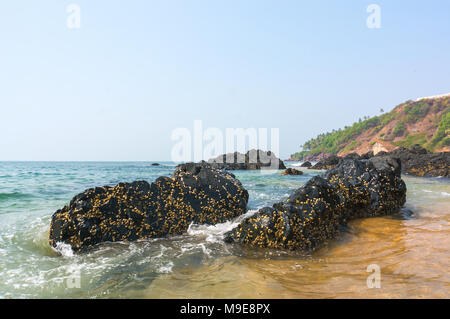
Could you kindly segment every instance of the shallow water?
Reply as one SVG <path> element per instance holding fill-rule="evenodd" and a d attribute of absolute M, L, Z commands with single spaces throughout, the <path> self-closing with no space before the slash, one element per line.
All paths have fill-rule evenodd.
<path fill-rule="evenodd" d="M 414 211 L 413 217 L 401 215 L 352 221 L 340 237 L 314 253 L 305 253 L 241 248 L 222 243 L 222 236 L 246 216 L 215 226 L 192 225 L 186 235 L 169 238 L 127 243 L 105 244 L 85 255 L 73 255 L 69 247 L 60 247 L 61 257 L 48 245 L 47 238 L 50 218 L 54 211 L 68 203 L 74 195 L 92 186 L 114 185 L 121 181 L 146 180 L 150 182 L 162 175 L 171 175 L 176 164 L 168 163 L 155 167 L 148 163 L 51 163 L 0 163 L 0 298 L 50 298 L 57 297 L 80 298 L 107 298 L 111 297 L 140 298 L 330 298 L 426 297 L 448 298 L 450 294 L 450 208 L 450 183 L 449 179 L 404 177 L 408 188 L 406 206 Z M 321 172 L 306 170 L 303 176 L 280 176 L 278 171 L 263 172 L 251 171 L 233 172 L 250 192 L 249 216 L 257 209 L 283 199 L 313 176 Z M 371 273 L 365 271 L 370 264 L 380 266 L 381 288 L 367 288 L 367 278 Z"/>

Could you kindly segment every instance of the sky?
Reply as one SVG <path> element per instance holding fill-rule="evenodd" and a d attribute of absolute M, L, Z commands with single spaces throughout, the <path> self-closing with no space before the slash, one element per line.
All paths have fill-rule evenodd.
<path fill-rule="evenodd" d="M 450 92 L 450 2 L 446 0 L 422 1 L 372 1 L 226 0 L 133 0 L 127 1 L 83 0 L 16 0 L 0 2 L 0 160 L 53 161 L 135 161 L 170 160 L 173 147 L 172 133 L 179 127 L 194 131 L 194 120 L 200 120 L 204 128 L 268 128 L 279 128 L 279 152 L 282 159 L 297 151 L 304 142 L 318 134 L 349 125 L 366 115 L 378 115 L 382 107 L 386 112 L 406 100 Z M 380 9 L 380 28 L 368 28 L 369 4 L 377 4 Z M 70 3 L 80 7 L 80 28 L 70 28 L 74 12 L 66 12 Z"/>

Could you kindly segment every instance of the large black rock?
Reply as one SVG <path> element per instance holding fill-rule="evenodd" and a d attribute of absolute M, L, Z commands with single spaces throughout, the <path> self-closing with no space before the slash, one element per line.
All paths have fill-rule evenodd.
<path fill-rule="evenodd" d="M 440 176 L 445 177 L 450 177 L 450 152 L 432 153 L 423 148 L 418 145 L 416 145 L 408 149 L 401 147 L 387 154 L 400 158 L 402 165 L 402 173 L 424 177 L 436 177 Z"/>
<path fill-rule="evenodd" d="M 199 163 L 190 163 L 179 165 L 171 177 L 160 177 L 154 182 L 150 184 L 145 181 L 138 181 L 131 183 L 121 183 L 113 187 L 109 186 L 91 188 L 76 196 L 72 199 L 69 205 L 59 210 L 52 215 L 49 237 L 50 245 L 56 247 L 58 242 L 70 244 L 74 251 L 84 250 L 101 242 L 130 241 L 146 238 L 163 237 L 169 235 L 175 235 L 184 233 L 191 223 L 206 224 L 222 223 L 246 212 L 246 207 L 248 200 L 248 193 L 234 175 L 214 168 L 205 162 Z"/>
<path fill-rule="evenodd" d="M 225 234 L 225 241 L 229 243 L 237 243 L 250 246 L 293 249 L 311 250 L 320 246 L 323 242 L 336 236 L 341 226 L 345 225 L 347 221 L 355 218 L 386 215 L 396 213 L 404 205 L 406 198 L 406 186 L 400 176 L 401 170 L 401 164 L 398 159 L 390 157 L 378 157 L 368 160 L 361 160 L 349 159 L 341 161 L 337 166 L 328 171 L 321 177 L 317 176 L 312 178 L 302 187 L 297 190 L 285 201 L 261 209 L 254 215 L 246 219 L 234 229 Z"/>
<path fill-rule="evenodd" d="M 329 169 L 337 165 L 341 162 L 342 159 L 338 156 L 336 155 L 331 155 L 318 162 L 314 165 L 308 168 L 313 169 L 318 169 L 316 170 L 325 169 L 323 170 Z"/>
<path fill-rule="evenodd" d="M 208 160 L 211 165 L 216 168 L 228 170 L 249 170 L 272 169 L 286 169 L 286 168 L 282 160 L 277 157 L 274 153 L 270 151 L 255 150 L 251 150 L 244 154 L 237 152 L 225 154 L 219 156 Z"/>
<path fill-rule="evenodd" d="M 400 147 L 390 152 L 380 152 L 375 155 L 371 152 L 369 152 L 360 156 L 354 152 L 343 157 L 332 155 L 320 161 L 315 165 L 309 168 L 314 169 L 330 169 L 336 166 L 346 159 L 368 159 L 374 157 L 379 157 L 390 156 L 400 159 L 402 166 L 402 173 L 422 177 L 450 177 L 450 152 L 431 153 L 419 145 L 415 145 L 408 149 Z"/>

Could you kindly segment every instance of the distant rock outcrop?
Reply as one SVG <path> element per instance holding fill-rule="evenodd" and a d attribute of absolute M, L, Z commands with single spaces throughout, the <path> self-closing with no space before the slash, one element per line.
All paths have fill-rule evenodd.
<path fill-rule="evenodd" d="M 251 150 L 244 154 L 237 152 L 225 154 L 219 156 L 208 160 L 209 164 L 216 168 L 228 170 L 248 170 L 271 169 L 286 169 L 283 161 L 276 157 L 274 153 L 270 151 L 255 150 Z"/>
<path fill-rule="evenodd" d="M 329 169 L 336 166 L 345 159 L 368 159 L 373 157 L 388 156 L 399 158 L 402 164 L 402 173 L 422 177 L 450 177 L 450 152 L 431 153 L 424 148 L 418 145 L 416 145 L 408 149 L 401 147 L 391 152 L 380 151 L 375 156 L 372 151 L 360 156 L 354 152 L 344 157 L 340 157 L 333 155 L 319 162 L 310 169 Z"/>
<path fill-rule="evenodd" d="M 287 168 L 286 170 L 281 173 L 281 175 L 303 175 L 303 172 L 300 170 L 299 170 L 292 168 Z"/>
<path fill-rule="evenodd" d="M 319 169 L 317 170 L 326 169 L 324 170 L 329 169 L 335 166 L 340 163 L 341 158 L 335 155 L 331 155 L 320 161 L 311 167 L 309 168 L 312 169 Z"/>
<path fill-rule="evenodd" d="M 300 166 L 300 167 L 304 167 L 308 168 L 312 166 L 312 163 L 308 161 L 303 162 Z"/>
<path fill-rule="evenodd" d="M 327 240 L 335 237 L 339 231 L 340 227 L 344 225 L 350 220 L 356 218 L 387 215 L 397 213 L 406 201 L 406 186 L 400 176 L 401 165 L 399 160 L 391 157 L 376 157 L 366 161 L 351 159 L 343 160 L 339 165 L 325 173 L 323 177 L 313 177 L 302 187 L 297 190 L 285 201 L 261 209 L 254 215 L 246 219 L 231 231 L 225 234 L 225 242 L 257 247 L 265 247 L 310 250 L 319 247 Z"/>
<path fill-rule="evenodd" d="M 56 247 L 58 243 L 70 244 L 74 251 L 83 251 L 101 242 L 132 241 L 145 238 L 163 237 L 169 235 L 178 235 L 184 233 L 191 223 L 204 224 L 215 224 L 227 221 L 246 212 L 248 193 L 238 180 L 231 173 L 216 169 L 205 162 L 199 163 L 190 163 L 179 165 L 171 177 L 160 177 L 154 182 L 150 184 L 145 181 L 138 181 L 131 183 L 121 183 L 113 187 L 109 186 L 91 188 L 74 197 L 68 205 L 54 213 L 52 217 L 49 235 L 50 246 Z"/>
<path fill-rule="evenodd" d="M 387 154 L 397 157 L 401 160 L 403 173 L 422 177 L 436 177 L 440 176 L 445 177 L 450 177 L 450 152 L 430 153 L 425 149 L 417 145 L 409 149 L 403 148 L 399 148 Z"/>

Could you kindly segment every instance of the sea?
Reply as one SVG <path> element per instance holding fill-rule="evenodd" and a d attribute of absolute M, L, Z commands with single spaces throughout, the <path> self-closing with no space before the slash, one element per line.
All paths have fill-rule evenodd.
<path fill-rule="evenodd" d="M 423 178 L 403 176 L 408 189 L 406 205 L 413 213 L 351 221 L 337 238 L 326 243 L 318 251 L 302 252 L 267 249 L 252 249 L 223 243 L 223 235 L 245 218 L 252 215 L 260 208 L 285 199 L 295 190 L 312 177 L 324 172 L 300 168 L 300 162 L 286 162 L 287 166 L 302 169 L 305 173 L 300 176 L 281 176 L 279 170 L 263 171 L 237 171 L 233 172 L 249 192 L 248 212 L 232 221 L 212 226 L 191 224 L 185 235 L 132 242 L 104 243 L 84 254 L 74 254 L 69 245 L 62 245 L 56 250 L 48 245 L 48 234 L 51 216 L 58 209 L 69 203 L 73 196 L 91 187 L 143 180 L 151 182 L 160 176 L 170 176 L 177 165 L 172 162 L 159 162 L 161 166 L 153 166 L 151 162 L 0 162 L 0 298 L 425 298 L 450 298 L 450 180 L 445 178 Z"/>

